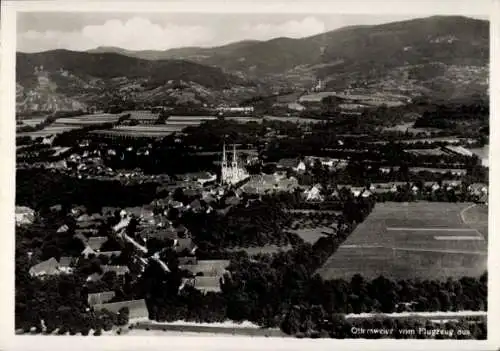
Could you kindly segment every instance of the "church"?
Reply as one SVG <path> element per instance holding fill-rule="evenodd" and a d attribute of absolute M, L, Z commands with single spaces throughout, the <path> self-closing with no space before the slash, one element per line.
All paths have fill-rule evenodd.
<path fill-rule="evenodd" d="M 248 178 L 249 178 L 249 174 L 243 167 L 239 165 L 236 150 L 236 148 L 233 144 L 233 155 L 230 167 L 227 158 L 225 144 L 223 146 L 223 153 L 221 167 L 221 184 L 234 185 Z"/>

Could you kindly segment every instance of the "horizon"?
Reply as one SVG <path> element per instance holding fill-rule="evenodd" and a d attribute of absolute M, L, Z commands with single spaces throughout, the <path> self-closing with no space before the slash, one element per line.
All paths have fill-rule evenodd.
<path fill-rule="evenodd" d="M 301 39 L 351 27 L 364 26 L 374 26 L 433 17 L 459 17 L 489 21 L 488 16 L 446 15 L 389 15 L 385 16 L 375 15 L 303 14 L 299 15 L 291 14 L 183 14 L 183 19 L 166 14 L 142 14 L 138 15 L 120 14 L 111 15 L 100 13 L 66 13 L 63 18 L 60 13 L 18 13 L 17 53 L 29 54 L 60 50 L 79 52 L 87 52 L 98 49 L 115 49 L 134 52 L 143 51 L 166 51 L 191 47 L 204 48 L 214 48 L 247 41 L 258 41 L 263 42 L 280 38 Z M 234 30 L 228 32 L 226 27 L 231 26 L 232 21 Z M 222 16 L 225 20 L 222 26 L 219 20 Z M 137 28 L 148 28 L 141 31 Z"/>

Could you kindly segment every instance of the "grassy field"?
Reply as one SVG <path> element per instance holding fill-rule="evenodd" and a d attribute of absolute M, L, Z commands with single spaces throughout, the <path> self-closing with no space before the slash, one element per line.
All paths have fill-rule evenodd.
<path fill-rule="evenodd" d="M 446 152 L 439 148 L 435 148 L 431 149 L 408 149 L 404 151 L 406 152 L 417 156 L 426 155 L 441 156 L 447 154 Z"/>
<path fill-rule="evenodd" d="M 93 131 L 90 133 L 100 134 L 121 136 L 142 137 L 163 137 L 171 134 L 175 132 L 178 132 L 185 128 L 185 126 L 173 125 L 138 125 L 134 126 L 119 126 L 109 130 L 103 130 Z"/>
<path fill-rule="evenodd" d="M 83 126 L 96 124 L 101 123 L 117 122 L 121 115 L 122 114 L 108 114 L 104 113 L 102 114 L 91 114 L 74 117 L 62 118 L 57 119 L 57 123 L 68 125 L 72 125 Z"/>
<path fill-rule="evenodd" d="M 321 238 L 321 237 L 326 236 L 329 234 L 333 234 L 334 232 L 331 228 L 327 227 L 317 227 L 315 228 L 304 228 L 293 230 L 289 230 L 289 232 L 297 234 L 304 242 L 308 243 L 313 244 Z"/>
<path fill-rule="evenodd" d="M 43 122 L 46 118 L 47 117 L 33 117 L 35 118 L 21 119 L 22 125 L 28 126 L 32 126 L 34 127 Z"/>
<path fill-rule="evenodd" d="M 358 273 L 369 279 L 381 275 L 398 279 L 416 278 L 429 279 L 444 279 L 448 277 L 479 276 L 487 269 L 487 209 L 473 204 L 441 203 L 420 202 L 414 203 L 378 203 L 366 220 L 361 223 L 336 253 L 332 255 L 318 273 L 327 279 L 343 278 L 350 279 L 354 274 Z"/>
<path fill-rule="evenodd" d="M 251 122 L 262 123 L 264 120 L 273 121 L 289 122 L 302 124 L 309 123 L 320 123 L 326 120 L 298 117 L 290 116 L 273 116 L 267 115 L 261 118 L 259 117 L 252 117 L 244 116 L 240 117 L 228 116 L 224 119 L 230 120 L 241 123 L 246 123 Z"/>
<path fill-rule="evenodd" d="M 29 136 L 32 138 L 43 137 L 60 134 L 67 131 L 80 128 L 80 126 L 76 125 L 69 125 L 61 124 L 56 122 L 48 126 L 42 130 L 30 132 L 26 132 L 16 133 L 16 136 Z"/>

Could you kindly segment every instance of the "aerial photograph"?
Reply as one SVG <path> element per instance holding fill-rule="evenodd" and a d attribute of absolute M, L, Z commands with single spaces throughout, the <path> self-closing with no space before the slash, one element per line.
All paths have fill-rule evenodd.
<path fill-rule="evenodd" d="M 333 339 L 487 339 L 488 262 L 489 87 L 490 23 L 487 16 L 269 13 L 18 12 L 16 34 L 15 335 L 136 336 L 206 336 Z"/>

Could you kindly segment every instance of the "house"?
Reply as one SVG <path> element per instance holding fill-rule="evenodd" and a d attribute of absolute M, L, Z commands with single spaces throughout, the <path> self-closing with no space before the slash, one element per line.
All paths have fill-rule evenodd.
<path fill-rule="evenodd" d="M 226 272 L 226 268 L 229 266 L 230 262 L 229 260 L 198 260 L 198 262 L 194 264 L 187 264 L 179 265 L 179 269 L 186 270 L 190 272 L 194 275 L 203 274 L 203 276 L 216 276 L 220 277 Z"/>
<path fill-rule="evenodd" d="M 363 198 L 367 198 L 373 195 L 372 194 L 369 190 L 364 190 L 361 194 L 361 195 Z"/>
<path fill-rule="evenodd" d="M 91 217 L 88 214 L 84 213 L 86 214 L 82 214 L 76 218 L 76 221 L 79 222 L 86 222 L 91 221 Z"/>
<path fill-rule="evenodd" d="M 32 209 L 28 207 L 24 206 L 16 206 L 15 209 L 15 221 L 16 225 L 28 225 L 33 223 L 35 219 L 35 211 Z"/>
<path fill-rule="evenodd" d="M 206 202 L 207 203 L 211 203 L 217 201 L 216 197 L 211 193 L 209 192 L 203 192 L 202 195 L 202 200 Z"/>
<path fill-rule="evenodd" d="M 192 278 L 183 278 L 179 290 L 182 290 L 186 286 L 190 286 L 196 289 L 205 294 L 211 292 L 217 293 L 221 291 L 221 283 L 223 280 L 223 278 L 214 276 L 207 276 L 209 277 L 201 276 L 197 276 Z"/>
<path fill-rule="evenodd" d="M 86 258 L 93 255 L 96 256 L 97 254 L 97 252 L 93 250 L 90 246 L 86 246 L 82 252 L 81 253 L 82 256 Z"/>
<path fill-rule="evenodd" d="M 154 214 L 152 208 L 149 208 L 149 206 L 147 207 L 129 207 L 124 209 L 126 215 L 131 216 L 132 216 L 143 221 L 147 221 L 153 218 L 154 218 Z"/>
<path fill-rule="evenodd" d="M 62 225 L 62 226 L 58 228 L 56 232 L 59 233 L 65 233 L 69 231 L 69 227 L 66 224 Z"/>
<path fill-rule="evenodd" d="M 195 180 L 202 186 L 208 183 L 216 181 L 217 177 L 217 175 L 206 172 L 200 172 L 200 173 L 196 175 Z"/>
<path fill-rule="evenodd" d="M 185 206 L 184 205 L 182 202 L 178 201 L 172 201 L 170 204 L 171 207 L 177 209 L 181 209 Z"/>
<path fill-rule="evenodd" d="M 462 182 L 459 180 L 444 180 L 443 179 L 442 184 L 447 186 L 449 187 L 456 188 L 461 186 Z"/>
<path fill-rule="evenodd" d="M 180 238 L 175 240 L 174 245 L 174 249 L 177 253 L 181 253 L 185 251 L 189 252 L 190 254 L 194 254 L 197 248 L 197 247 L 191 238 Z"/>
<path fill-rule="evenodd" d="M 69 274 L 73 272 L 73 268 L 72 266 L 77 262 L 78 258 L 74 257 L 70 257 L 64 256 L 65 257 L 61 257 L 59 261 L 59 270 L 63 273 Z"/>
<path fill-rule="evenodd" d="M 146 228 L 143 230 L 139 232 L 139 236 L 146 240 L 149 239 L 153 238 L 161 240 L 168 240 L 166 239 L 174 240 L 178 238 L 178 233 L 173 228 L 169 227 L 165 228 L 159 227 L 155 227 L 151 228 Z"/>
<path fill-rule="evenodd" d="M 126 274 L 130 272 L 129 268 L 127 266 L 111 265 L 102 265 L 101 267 L 103 274 L 108 272 L 112 272 L 116 273 L 117 276 L 121 276 Z"/>
<path fill-rule="evenodd" d="M 99 305 L 102 304 L 106 303 L 115 297 L 115 292 L 113 291 L 103 291 L 105 292 L 96 293 L 92 293 L 88 294 L 87 303 L 88 301 L 89 306 Z"/>
<path fill-rule="evenodd" d="M 440 189 L 441 188 L 439 184 L 438 183 L 434 183 L 431 187 L 432 191 L 436 191 Z"/>
<path fill-rule="evenodd" d="M 469 193 L 473 195 L 480 196 L 484 194 L 488 194 L 488 187 L 486 184 L 482 183 L 472 183 L 468 188 Z"/>
<path fill-rule="evenodd" d="M 97 235 L 96 234 L 100 231 L 98 229 L 94 228 L 79 228 L 75 229 L 75 234 L 79 234 L 84 236 L 84 237 Z"/>
<path fill-rule="evenodd" d="M 225 199 L 224 202 L 227 206 L 235 206 L 239 204 L 241 200 L 236 196 L 232 196 Z"/>
<path fill-rule="evenodd" d="M 113 256 L 117 257 L 120 256 L 121 252 L 122 251 L 98 251 L 100 252 L 96 253 L 96 256 L 105 256 L 109 258 L 113 257 Z"/>
<path fill-rule="evenodd" d="M 197 262 L 197 258 L 193 256 L 183 256 L 185 257 L 180 257 L 178 258 L 178 262 L 179 266 L 184 265 L 195 265 Z"/>
<path fill-rule="evenodd" d="M 194 199 L 188 206 L 189 208 L 195 212 L 198 212 L 202 210 L 202 205 L 199 199 Z"/>
<path fill-rule="evenodd" d="M 113 313 L 117 313 L 123 308 L 127 308 L 129 312 L 129 321 L 136 321 L 142 319 L 148 319 L 149 315 L 145 299 L 141 299 L 139 300 L 133 300 L 118 302 L 109 303 L 97 304 L 93 306 L 94 311 L 101 311 L 106 310 Z"/>
<path fill-rule="evenodd" d="M 96 273 L 94 273 L 90 275 L 86 278 L 86 282 L 96 282 L 100 280 L 102 278 L 102 274 Z"/>
<path fill-rule="evenodd" d="M 323 201 L 323 197 L 320 193 L 322 188 L 321 185 L 315 185 L 310 189 L 305 191 L 304 194 L 306 198 L 306 201 Z"/>
<path fill-rule="evenodd" d="M 62 205 L 58 204 L 54 205 L 49 208 L 51 212 L 58 212 L 62 211 Z"/>
<path fill-rule="evenodd" d="M 53 257 L 45 261 L 39 263 L 33 266 L 29 269 L 29 274 L 33 277 L 39 277 L 51 275 L 56 275 L 62 272 L 59 269 L 59 264 L 57 260 Z"/>
<path fill-rule="evenodd" d="M 276 165 L 278 169 L 294 169 L 298 167 L 299 163 L 297 159 L 280 159 L 277 163 L 277 165 Z"/>
<path fill-rule="evenodd" d="M 306 164 L 302 161 L 301 160 L 295 168 L 294 166 L 294 170 L 297 172 L 301 173 L 306 171 Z"/>
<path fill-rule="evenodd" d="M 363 187 L 351 187 L 351 189 L 350 190 L 352 194 L 356 197 L 358 197 L 364 192 L 365 188 Z"/>
<path fill-rule="evenodd" d="M 107 241 L 108 241 L 108 237 L 90 237 L 88 240 L 87 245 L 93 250 L 97 252 L 98 251 L 99 251 L 103 244 Z"/>

